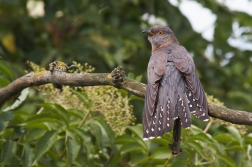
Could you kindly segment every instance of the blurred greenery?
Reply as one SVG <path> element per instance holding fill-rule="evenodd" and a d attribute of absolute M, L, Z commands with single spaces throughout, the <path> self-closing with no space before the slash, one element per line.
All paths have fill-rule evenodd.
<path fill-rule="evenodd" d="M 146 70 L 150 54 L 150 45 L 145 36 L 141 34 L 141 30 L 149 28 L 153 23 L 149 18 L 155 18 L 156 23 L 165 24 L 173 30 L 181 44 L 193 55 L 198 75 L 206 92 L 220 100 L 228 108 L 251 111 L 252 105 L 252 72 L 251 65 L 252 49 L 235 47 L 229 43 L 230 39 L 241 41 L 243 45 L 252 42 L 252 16 L 244 12 L 232 11 L 222 4 L 215 0 L 202 1 L 198 0 L 191 0 L 212 11 L 216 16 L 213 41 L 209 41 L 193 30 L 189 21 L 181 12 L 178 7 L 165 0 L 124 0 L 120 1 L 112 0 L 82 0 L 78 1 L 62 0 L 0 0 L 0 88 L 6 86 L 15 79 L 25 74 L 25 70 L 32 71 L 32 67 L 25 62 L 30 61 L 48 69 L 48 64 L 56 59 L 70 64 L 74 61 L 83 64 L 87 63 L 95 68 L 94 72 L 109 72 L 119 65 L 133 78 L 146 82 Z M 52 88 L 40 89 L 31 88 L 22 93 L 20 102 L 10 101 L 0 110 L 0 166 L 104 166 L 240 166 L 252 166 L 251 154 L 252 132 L 251 127 L 245 127 L 235 126 L 211 119 L 207 133 L 202 132 L 207 124 L 193 118 L 194 126 L 189 130 L 183 130 L 182 143 L 183 152 L 177 157 L 172 156 L 167 144 L 171 142 L 171 134 L 164 135 L 161 139 L 143 142 L 141 138 L 141 117 L 143 105 L 143 100 L 128 94 L 124 91 L 101 87 L 84 89 L 64 87 L 64 97 L 55 90 L 51 92 Z M 117 117 L 113 120 L 116 110 L 120 110 L 129 119 L 119 122 L 123 118 Z M 129 118 L 131 111 L 136 118 L 134 126 L 134 118 Z M 97 93 L 93 96 L 87 93 Z"/>

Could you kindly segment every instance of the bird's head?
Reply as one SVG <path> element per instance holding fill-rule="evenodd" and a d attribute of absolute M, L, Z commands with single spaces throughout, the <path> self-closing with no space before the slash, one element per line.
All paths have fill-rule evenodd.
<path fill-rule="evenodd" d="M 156 25 L 152 27 L 151 26 L 150 30 L 143 30 L 142 33 L 147 33 L 148 35 L 148 39 L 150 42 L 152 46 L 152 52 L 164 46 L 169 45 L 169 44 L 174 42 L 178 43 L 178 42 L 172 30 L 169 28 L 165 26 L 162 26 Z"/>

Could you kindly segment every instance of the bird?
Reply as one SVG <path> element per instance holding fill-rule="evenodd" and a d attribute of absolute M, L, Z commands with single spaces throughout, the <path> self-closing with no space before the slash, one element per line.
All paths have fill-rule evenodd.
<path fill-rule="evenodd" d="M 143 30 L 142 33 L 148 34 L 148 40 L 151 44 L 152 50 L 151 56 L 148 64 L 147 71 L 148 84 L 147 84 L 142 117 L 143 121 L 143 140 L 147 140 L 155 138 L 159 138 L 166 132 L 170 132 L 172 129 L 174 120 L 179 118 L 182 126 L 186 129 L 190 128 L 192 122 L 190 113 L 194 114 L 195 116 L 203 121 L 207 121 L 209 120 L 207 99 L 203 88 L 199 79 L 196 73 L 194 62 L 188 51 L 181 45 L 179 43 L 174 33 L 170 28 L 165 26 L 156 25 L 147 30 Z"/>

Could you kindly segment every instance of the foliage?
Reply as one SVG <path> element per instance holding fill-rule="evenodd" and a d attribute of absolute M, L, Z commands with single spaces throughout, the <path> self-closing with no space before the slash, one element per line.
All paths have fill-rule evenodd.
<path fill-rule="evenodd" d="M 113 0 L 79 1 L 20 0 L 0 0 L 0 60 L 0 88 L 7 85 L 16 78 L 24 75 L 24 69 L 30 69 L 25 62 L 29 60 L 39 65 L 38 71 L 56 59 L 66 62 L 75 61 L 89 64 L 96 68 L 94 72 L 109 72 L 118 65 L 122 65 L 124 70 L 137 76 L 142 75 L 142 81 L 146 82 L 146 69 L 150 53 L 150 46 L 145 36 L 140 33 L 142 29 L 149 28 L 153 23 L 150 18 L 154 18 L 161 23 L 171 27 L 182 45 L 193 55 L 198 75 L 207 93 L 215 97 L 221 101 L 211 97 L 209 101 L 223 105 L 222 101 L 229 108 L 251 111 L 252 104 L 251 91 L 252 80 L 251 57 L 251 49 L 238 47 L 231 44 L 230 40 L 239 40 L 244 44 L 251 43 L 251 16 L 245 13 L 237 11 L 232 11 L 218 1 L 194 1 L 215 14 L 216 18 L 213 41 L 207 41 L 198 33 L 193 30 L 189 21 L 181 12 L 177 6 L 171 5 L 169 1 L 137 0 L 117 1 Z M 236 126 L 217 120 L 212 120 L 207 125 L 193 117 L 194 126 L 189 130 L 183 130 L 182 137 L 182 145 L 183 151 L 178 157 L 172 157 L 167 145 L 171 142 L 171 133 L 159 139 L 143 142 L 141 138 L 141 114 L 144 101 L 110 87 L 99 87 L 76 88 L 64 87 L 63 93 L 59 96 L 59 91 L 50 85 L 36 89 L 28 89 L 21 93 L 19 101 L 15 99 L 5 104 L 0 113 L 0 136 L 1 166 L 119 166 L 241 166 L 251 166 L 251 152 L 252 136 L 250 127 Z M 37 4 L 43 5 L 44 14 L 33 14 Z M 134 120 L 131 116 L 132 108 L 133 104 L 136 125 L 132 125 Z M 83 70 L 87 72 L 94 70 L 86 64 Z M 80 65 L 76 64 L 78 68 L 82 71 Z"/>

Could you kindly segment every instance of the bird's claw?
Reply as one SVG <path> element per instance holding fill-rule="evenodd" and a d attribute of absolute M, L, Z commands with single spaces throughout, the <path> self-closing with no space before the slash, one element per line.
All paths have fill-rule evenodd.
<path fill-rule="evenodd" d="M 49 64 L 49 70 L 51 73 L 52 75 L 54 71 L 68 72 L 71 68 L 75 67 L 75 65 L 73 65 L 69 66 L 63 62 L 59 61 L 55 61 Z"/>
<path fill-rule="evenodd" d="M 64 72 L 69 72 L 70 69 L 76 66 L 74 65 L 69 66 L 63 62 L 59 61 L 55 61 L 49 64 L 49 70 L 51 73 L 52 75 L 55 71 Z M 63 86 L 59 84 L 53 84 L 53 87 L 59 89 L 61 93 L 63 90 Z"/>

